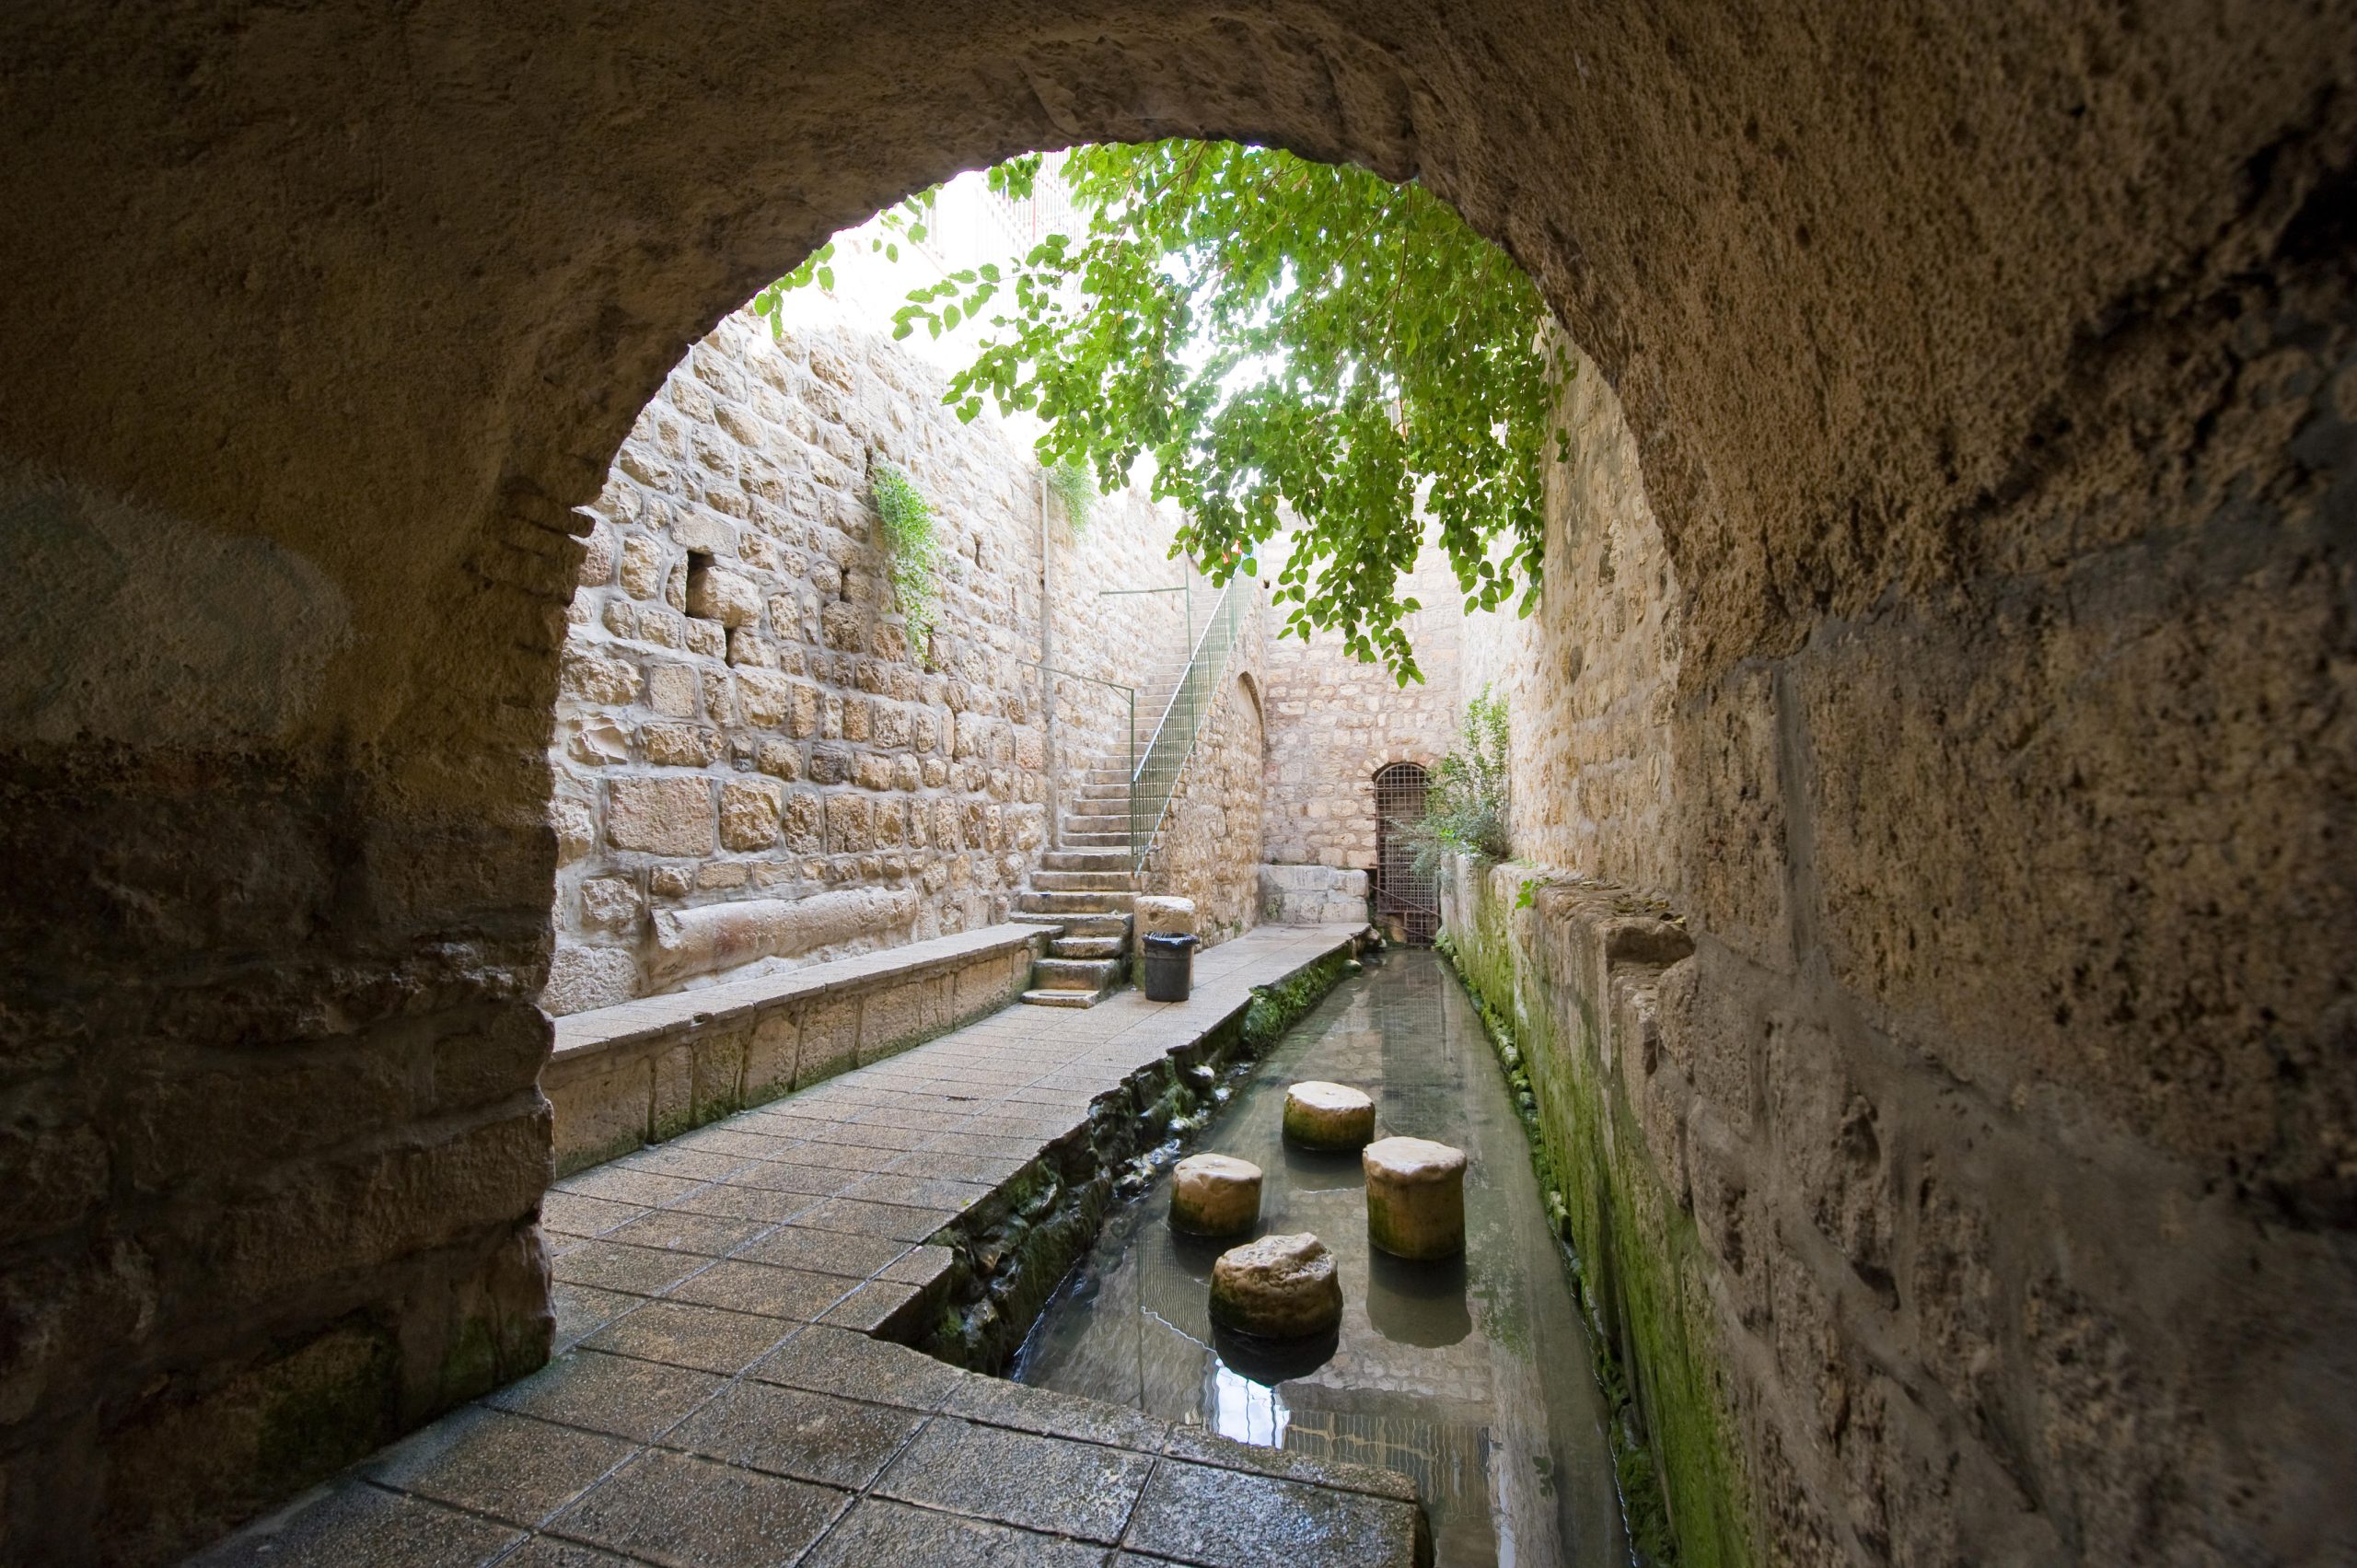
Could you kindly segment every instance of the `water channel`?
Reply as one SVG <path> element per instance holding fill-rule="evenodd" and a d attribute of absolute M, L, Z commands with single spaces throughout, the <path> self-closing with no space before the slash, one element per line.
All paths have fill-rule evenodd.
<path fill-rule="evenodd" d="M 1468 999 L 1434 954 L 1397 949 L 1331 993 L 1260 1063 L 1197 1147 L 1251 1160 L 1265 1171 L 1260 1233 L 1313 1231 L 1336 1253 L 1347 1301 L 1339 1340 L 1288 1353 L 1213 1330 L 1205 1308 L 1211 1264 L 1228 1245 L 1175 1234 L 1167 1224 L 1167 1178 L 1118 1214 L 1024 1345 L 1014 1374 L 1026 1382 L 1132 1406 L 1156 1418 L 1201 1424 L 1240 1441 L 1392 1469 L 1411 1476 L 1429 1513 L 1442 1568 L 1623 1565 L 1630 1561 L 1590 1351 L 1504 1079 Z M 1286 1086 L 1311 1077 L 1353 1085 L 1376 1099 L 1379 1134 L 1433 1138 L 1466 1150 L 1467 1254 L 1447 1264 L 1411 1264 L 1373 1251 L 1367 1241 L 1359 1157 L 1312 1155 L 1285 1145 L 1279 1126 Z"/>

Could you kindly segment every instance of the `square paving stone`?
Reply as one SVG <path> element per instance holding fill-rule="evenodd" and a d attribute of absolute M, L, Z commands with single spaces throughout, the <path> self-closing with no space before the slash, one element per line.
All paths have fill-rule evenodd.
<path fill-rule="evenodd" d="M 993 1187 L 949 1179 L 919 1177 L 887 1172 L 870 1176 L 844 1192 L 845 1199 L 959 1212 L 992 1195 Z"/>
<path fill-rule="evenodd" d="M 541 1207 L 541 1225 L 552 1235 L 595 1237 L 655 1211 L 643 1205 L 621 1203 L 553 1190 L 544 1195 Z"/>
<path fill-rule="evenodd" d="M 857 1285 L 848 1277 L 728 1259 L 715 1264 L 677 1285 L 666 1299 L 694 1303 L 797 1322 L 817 1321 Z"/>
<path fill-rule="evenodd" d="M 771 1160 L 790 1158 L 793 1150 L 802 1146 L 798 1140 L 741 1129 L 733 1125 L 704 1128 L 675 1141 L 679 1145 L 693 1147 L 702 1152 Z"/>
<path fill-rule="evenodd" d="M 501 1559 L 496 1568 L 633 1568 L 633 1561 L 592 1547 L 541 1535 L 527 1542 L 511 1555 Z"/>
<path fill-rule="evenodd" d="M 744 1158 L 716 1151 L 666 1144 L 644 1149 L 610 1162 L 612 1168 L 647 1172 L 703 1181 L 717 1179 L 744 1163 Z"/>
<path fill-rule="evenodd" d="M 869 1147 L 833 1143 L 830 1144 L 810 1144 L 796 1151 L 786 1162 L 826 1170 L 838 1170 L 848 1176 L 857 1172 L 871 1172 L 884 1169 L 908 1151 L 897 1148 Z"/>
<path fill-rule="evenodd" d="M 738 1260 L 847 1276 L 864 1281 L 910 1250 L 906 1245 L 888 1238 L 863 1236 L 842 1231 L 809 1228 L 792 1224 L 745 1248 L 737 1256 Z"/>
<path fill-rule="evenodd" d="M 1027 1158 L 1000 1156 L 993 1156 L 961 1155 L 944 1150 L 924 1149 L 905 1154 L 892 1165 L 891 1173 L 979 1183 L 993 1189 L 1005 1183 L 1032 1162 Z"/>
<path fill-rule="evenodd" d="M 1150 1418 L 1132 1409 L 988 1376 L 965 1379 L 944 1403 L 943 1411 L 994 1425 L 1141 1450 L 1150 1454 L 1161 1451 L 1169 1435 L 1168 1423 Z"/>
<path fill-rule="evenodd" d="M 947 1248 L 936 1245 L 921 1245 L 911 1249 L 880 1271 L 877 1278 L 916 1285 L 921 1291 L 929 1290 L 952 1270 L 956 1255 Z"/>
<path fill-rule="evenodd" d="M 902 1129 L 846 1122 L 812 1123 L 806 1135 L 814 1143 L 883 1150 L 905 1151 L 920 1146 L 931 1134 L 926 1129 Z"/>
<path fill-rule="evenodd" d="M 784 1221 L 818 1202 L 820 1195 L 715 1183 L 680 1199 L 664 1213 L 691 1214 L 761 1222 L 764 1226 Z"/>
<path fill-rule="evenodd" d="M 552 1185 L 554 1191 L 648 1207 L 657 1206 L 681 1196 L 702 1183 L 693 1179 L 620 1167 L 610 1164 L 581 1171 Z"/>
<path fill-rule="evenodd" d="M 321 1498 L 250 1527 L 188 1562 L 184 1568 L 237 1568 L 260 1562 L 288 1568 L 444 1568 L 488 1562 L 522 1536 L 520 1530 L 350 1481 Z"/>
<path fill-rule="evenodd" d="M 870 1483 L 924 1417 L 907 1409 L 864 1403 L 812 1391 L 750 1381 L 738 1383 L 673 1434 L 671 1444 L 707 1458 L 857 1491 Z"/>
<path fill-rule="evenodd" d="M 553 1350 L 561 1352 L 642 1303 L 644 1298 L 632 1295 L 557 1282 L 551 1289 L 555 1322 Z"/>
<path fill-rule="evenodd" d="M 657 1438 L 725 1386 L 725 1379 L 707 1373 L 584 1349 L 563 1355 L 535 1375 L 485 1397 L 485 1403 L 517 1413 L 644 1442 Z"/>
<path fill-rule="evenodd" d="M 912 1243 L 930 1237 L 958 1217 L 954 1211 L 908 1207 L 888 1203 L 865 1202 L 844 1198 L 827 1199 L 794 1217 L 793 1224 L 798 1228 L 815 1228 L 889 1238 Z"/>
<path fill-rule="evenodd" d="M 770 1228 L 769 1223 L 669 1210 L 656 1211 L 622 1227 L 607 1238 L 619 1243 L 715 1257 L 724 1256 Z"/>
<path fill-rule="evenodd" d="M 851 1500 L 846 1494 L 809 1484 L 686 1456 L 652 1450 L 566 1510 L 551 1527 L 552 1530 L 675 1568 L 784 1568 L 820 1537 Z"/>
<path fill-rule="evenodd" d="M 803 1563 L 800 1568 L 880 1568 L 884 1565 L 958 1564 L 961 1568 L 1099 1568 L 1105 1559 L 1104 1549 L 1002 1526 L 953 1516 L 879 1498 L 862 1499 Z"/>
<path fill-rule="evenodd" d="M 664 1299 L 648 1303 L 585 1341 L 585 1347 L 727 1376 L 736 1375 L 769 1351 L 792 1326 L 783 1320 Z"/>
<path fill-rule="evenodd" d="M 1174 1458 L 1254 1473 L 1279 1475 L 1302 1481 L 1408 1502 L 1417 1501 L 1414 1483 L 1408 1476 L 1377 1467 L 1347 1461 L 1316 1458 L 1291 1450 L 1247 1445 L 1215 1434 L 1200 1425 L 1175 1424 L 1162 1451 Z"/>
<path fill-rule="evenodd" d="M 916 1286 L 896 1282 L 874 1280 L 862 1283 L 845 1298 L 829 1308 L 819 1320 L 826 1324 L 903 1342 L 910 1342 L 920 1327 L 924 1309 L 922 1296 Z"/>
<path fill-rule="evenodd" d="M 552 1259 L 552 1273 L 558 1282 L 646 1295 L 655 1295 L 707 1263 L 703 1256 L 600 1240 L 587 1242 Z"/>
<path fill-rule="evenodd" d="M 1415 1504 L 1167 1459 L 1155 1472 L 1122 1542 L 1128 1548 L 1211 1568 L 1261 1568 L 1271 1562 L 1337 1562 L 1358 1568 L 1414 1568 L 1422 1516 Z"/>
<path fill-rule="evenodd" d="M 913 1349 L 840 1329 L 814 1326 L 799 1332 L 752 1368 L 749 1376 L 761 1381 L 929 1411 L 937 1407 L 959 1379 L 971 1376 Z"/>
<path fill-rule="evenodd" d="M 751 1161 L 728 1177 L 726 1186 L 796 1194 L 810 1200 L 832 1196 L 865 1179 L 867 1173 L 859 1170 L 796 1162 Z"/>
<path fill-rule="evenodd" d="M 1155 1462 L 1148 1457 L 1114 1448 L 981 1425 L 937 1415 L 899 1456 L 877 1487 L 879 1493 L 942 1509 L 1109 1544 L 1118 1539 Z"/>
<path fill-rule="evenodd" d="M 522 1525 L 534 1525 L 587 1489 L 634 1451 L 631 1443 L 478 1406 L 461 1410 L 387 1450 L 366 1466 L 367 1476 L 382 1484 Z"/>

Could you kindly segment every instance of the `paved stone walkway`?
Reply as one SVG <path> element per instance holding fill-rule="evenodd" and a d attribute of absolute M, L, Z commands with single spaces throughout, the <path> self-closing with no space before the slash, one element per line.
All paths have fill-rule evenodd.
<path fill-rule="evenodd" d="M 1190 1002 L 1157 1005 L 1129 991 L 1086 1012 L 1014 1006 L 911 1051 L 556 1183 L 542 1210 L 554 1260 L 558 1353 L 549 1366 L 387 1449 L 346 1478 L 203 1553 L 200 1562 L 586 1568 L 633 1562 L 698 1568 L 1181 1562 L 1216 1568 L 1408 1565 L 1418 1560 L 1422 1516 L 1404 1477 L 1243 1446 L 1118 1408 L 967 1373 L 895 1342 L 929 1311 L 952 1254 L 925 1239 L 1085 1123 L 1091 1100 L 1209 1030 L 1266 985 L 1347 943 L 1358 927 L 1262 928 L 1201 955 Z"/>

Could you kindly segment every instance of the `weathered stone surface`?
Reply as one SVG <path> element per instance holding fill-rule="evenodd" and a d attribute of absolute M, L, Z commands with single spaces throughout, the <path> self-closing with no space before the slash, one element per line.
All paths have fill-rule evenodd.
<path fill-rule="evenodd" d="M 1358 1150 L 1374 1136 L 1376 1118 L 1374 1102 L 1364 1091 L 1319 1079 L 1295 1084 L 1287 1091 L 1283 1116 L 1283 1135 L 1305 1147 L 1329 1151 Z"/>
<path fill-rule="evenodd" d="M 1466 1157 L 1462 1150 L 1429 1140 L 1395 1136 L 1370 1143 L 1362 1152 L 1370 1241 L 1384 1251 L 1410 1260 L 1434 1260 L 1456 1255 L 1464 1249 L 1465 1229 L 1463 1189 Z"/>
<path fill-rule="evenodd" d="M 869 939 L 880 945 L 903 938 L 917 912 L 917 900 L 911 891 L 866 888 L 818 894 L 796 900 L 756 900 L 656 912 L 647 971 L 659 984 L 763 958 L 789 957 L 857 939 Z"/>
<path fill-rule="evenodd" d="M 1224 1236 L 1248 1233 L 1258 1221 L 1264 1172 L 1251 1162 L 1216 1154 L 1198 1154 L 1180 1160 L 1172 1172 L 1169 1221 L 1174 1228 L 1198 1235 Z"/>
<path fill-rule="evenodd" d="M 621 777 L 609 781 L 606 822 L 608 841 L 616 849 L 675 855 L 710 854 L 715 844 L 715 822 L 710 782 L 702 776 Z"/>
<path fill-rule="evenodd" d="M 1343 1303 L 1342 1288 L 1332 1253 L 1312 1234 L 1271 1235 L 1224 1253 L 1214 1263 L 1210 1286 L 1210 1314 L 1214 1323 L 1235 1330 L 1271 1339 L 1299 1339 L 1333 1331 L 1340 1325 Z"/>

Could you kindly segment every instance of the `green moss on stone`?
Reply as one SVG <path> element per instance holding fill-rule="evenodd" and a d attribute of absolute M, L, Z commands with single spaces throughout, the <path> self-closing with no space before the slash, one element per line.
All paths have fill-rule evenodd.
<path fill-rule="evenodd" d="M 1647 1562 L 1705 1568 L 1740 1568 L 1751 1561 L 1747 1482 L 1720 1400 L 1704 1261 L 1693 1220 L 1670 1201 L 1645 1156 L 1643 1132 L 1618 1081 L 1596 1081 L 1598 1020 L 1590 999 L 1554 983 L 1528 1007 L 1515 1005 L 1523 984 L 1511 908 L 1476 874 L 1461 923 L 1445 935 L 1439 948 L 1474 999 L 1514 1092 L 1542 1187 L 1575 1254 L 1573 1276 L 1596 1349 L 1599 1381 L 1614 1408 L 1612 1444 L 1632 1543 Z M 1582 1039 L 1556 1039 L 1560 1005 L 1567 1000 Z"/>

